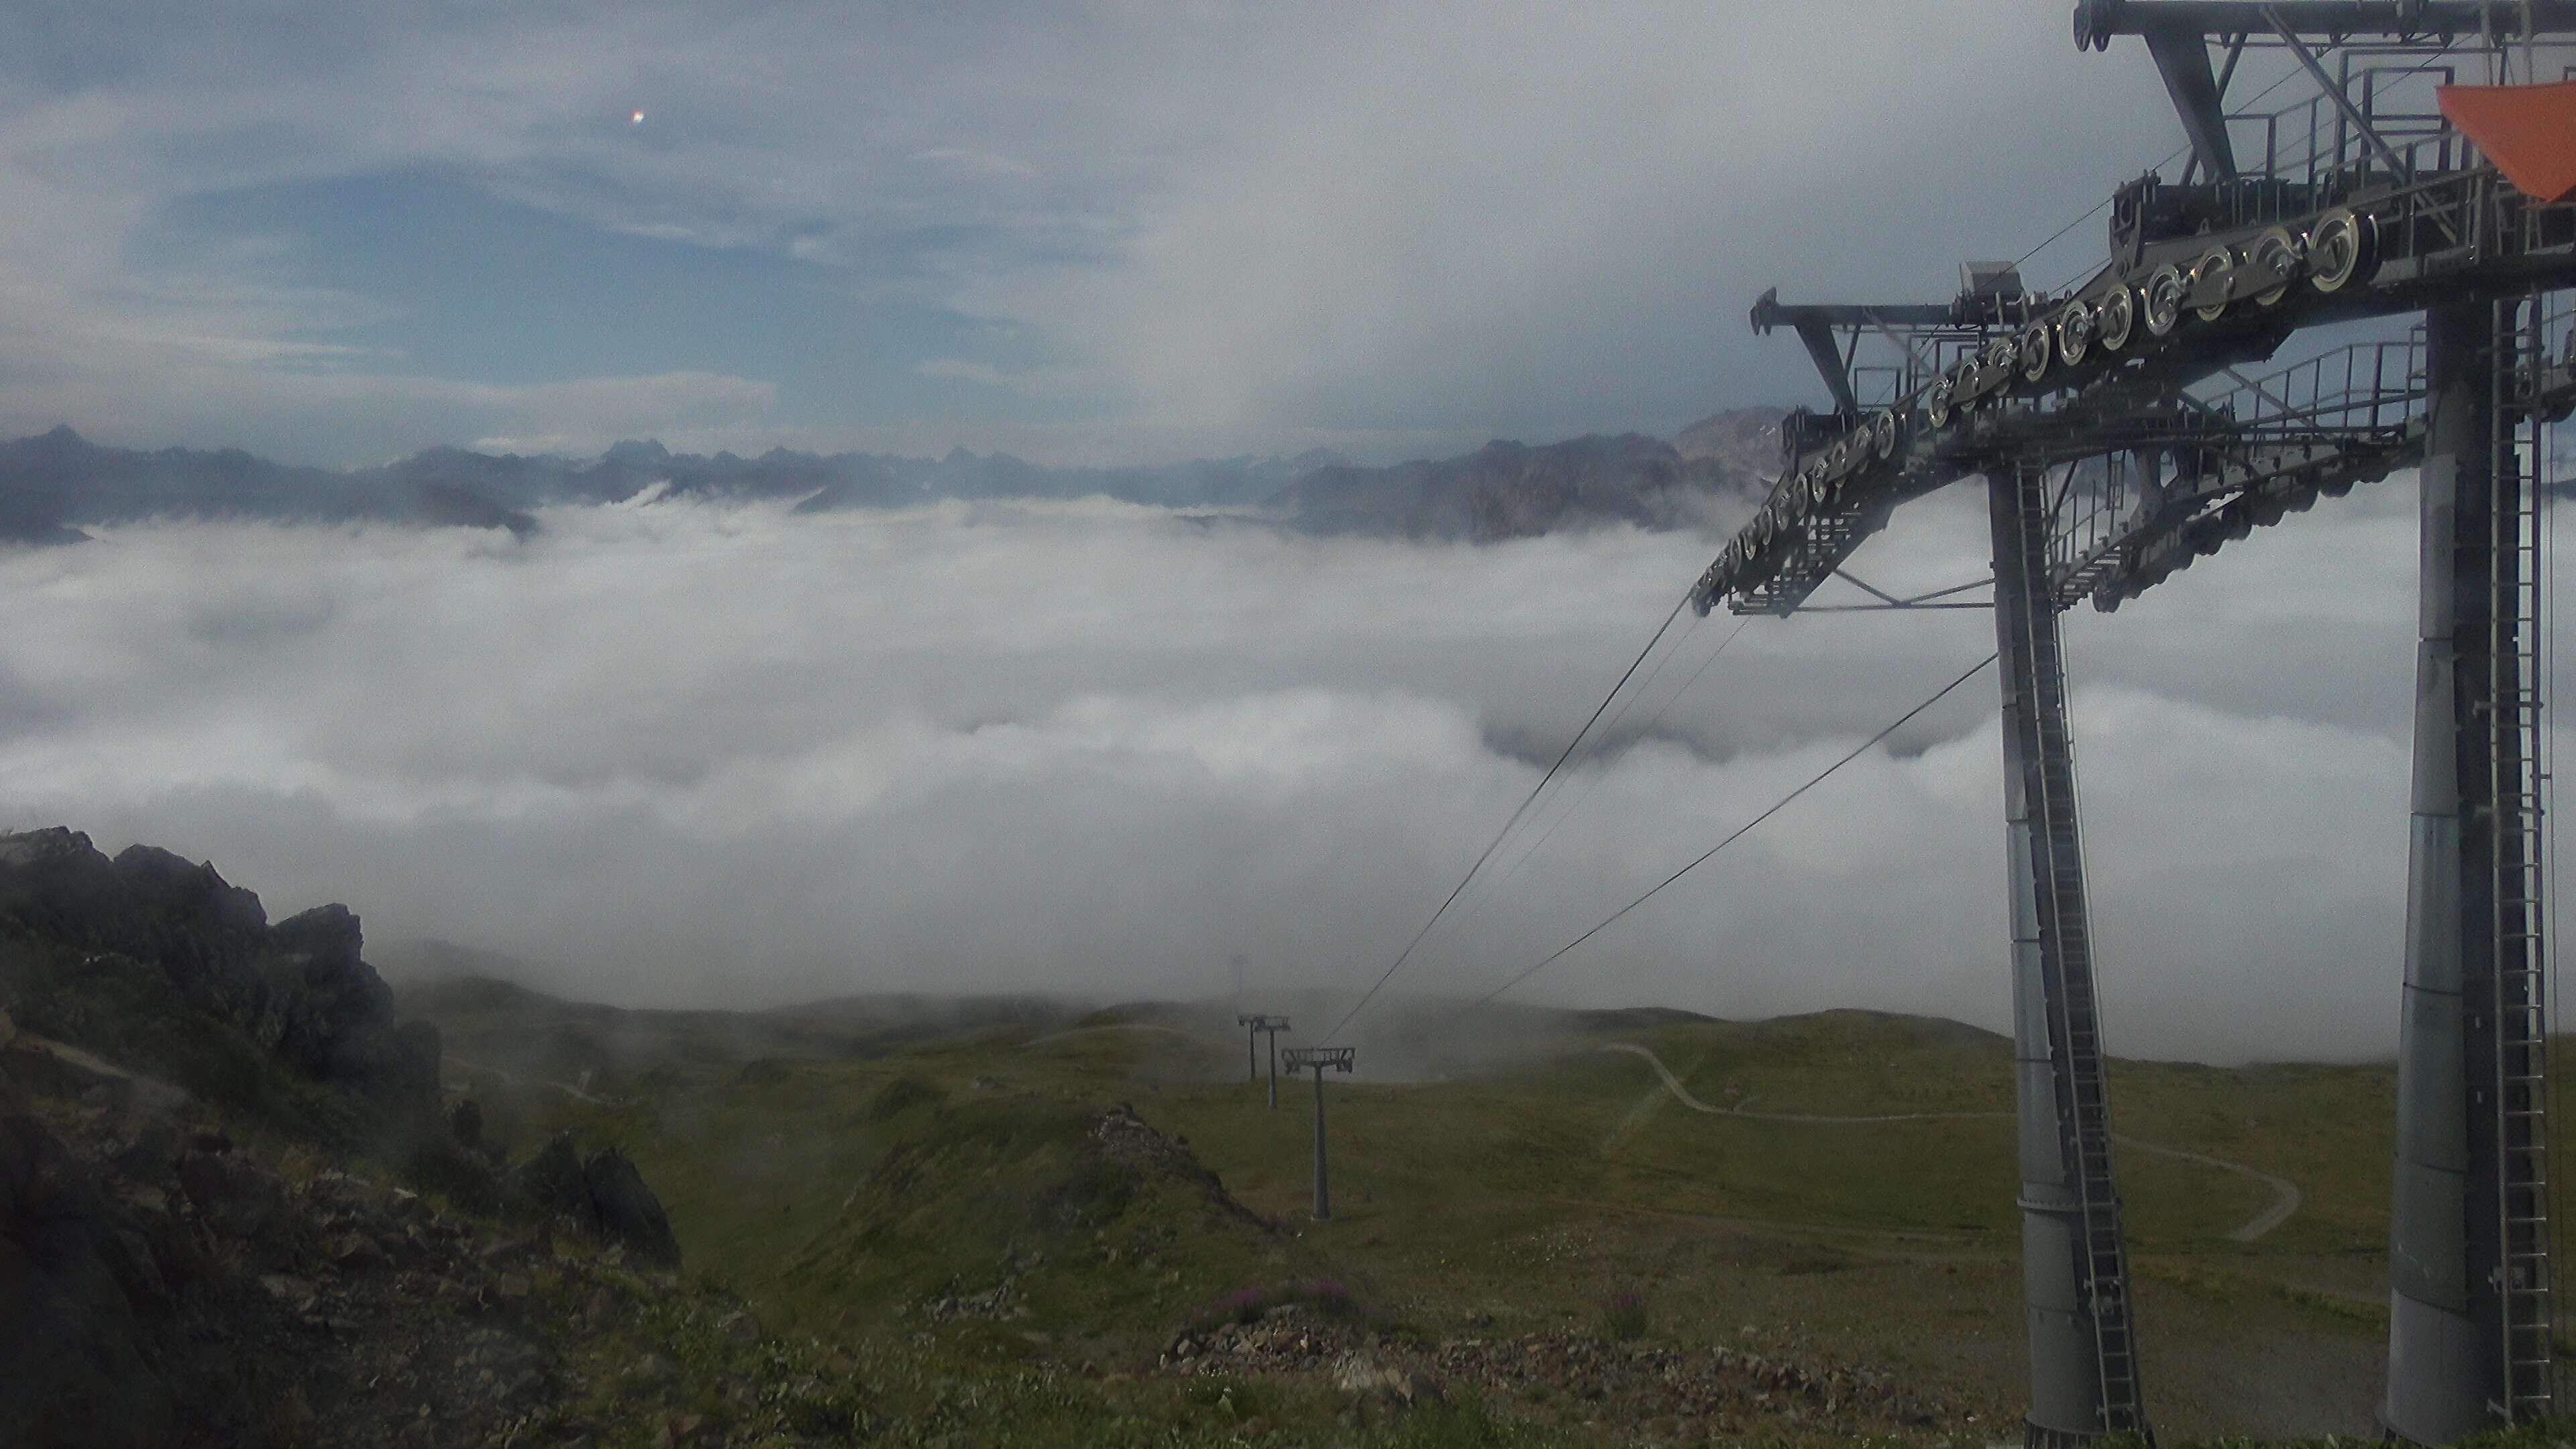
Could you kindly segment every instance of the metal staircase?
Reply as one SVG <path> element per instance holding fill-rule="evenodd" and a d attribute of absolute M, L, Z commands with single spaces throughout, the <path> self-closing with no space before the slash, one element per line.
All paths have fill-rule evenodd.
<path fill-rule="evenodd" d="M 2542 387 L 2546 372 L 2538 304 L 2499 303 L 2494 348 L 2494 505 L 2490 511 L 2493 581 L 2488 705 L 2493 881 L 2494 1136 L 2500 1169 L 2495 1203 L 2501 1263 L 2496 1298 L 2503 1398 L 2490 1409 L 2508 1422 L 2526 1422 L 2549 1415 L 2554 1399 L 2547 1060 L 2549 1023 L 2543 877 L 2543 827 L 2549 782 L 2542 745 L 2542 594 L 2547 579 L 2542 504 L 2547 457 Z"/>
<path fill-rule="evenodd" d="M 2091 1320 L 2104 1433 L 2146 1433 L 2131 1319 L 2119 1197 L 2116 1187 L 2085 896 L 2082 850 L 2058 613 L 2047 592 L 2052 500 L 2044 469 L 2022 468 L 2012 476 L 2016 560 L 1998 559 L 1999 602 L 2006 578 L 2025 599 L 2004 625 L 2026 734 L 2023 778 L 2032 836 L 2034 898 L 2048 1017 L 2060 1152 L 2081 1222 L 2077 1281 L 2082 1307 Z"/>

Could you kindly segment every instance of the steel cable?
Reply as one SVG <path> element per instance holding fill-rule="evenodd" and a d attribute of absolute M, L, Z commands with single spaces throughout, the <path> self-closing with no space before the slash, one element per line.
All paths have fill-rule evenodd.
<path fill-rule="evenodd" d="M 1872 748 L 1993 663 L 2000 656 L 1990 654 L 1749 821 L 1714 846 L 1570 942 L 1464 1008 L 1461 1015 L 1489 1003 L 1534 977 L 1538 972 L 1581 945 L 1737 841 L 1811 789 Z"/>
<path fill-rule="evenodd" d="M 1544 847 L 1550 837 L 1597 792 L 1606 777 L 1606 772 L 1595 776 L 1565 810 L 1544 826 L 1536 841 L 1503 874 L 1494 889 L 1498 891 L 1510 883 Z M 1696 686 L 1699 680 L 1752 621 L 1748 615 L 1736 625 L 1690 677 L 1645 723 L 1639 734 L 1650 732 L 1674 706 Z M 1626 711 L 1624 707 L 1604 731 L 1605 737 L 1615 731 Z M 1639 696 L 1652 682 L 1651 675 L 1646 684 L 1640 686 Z M 1597 747 L 1586 759 L 1597 758 L 1600 751 Z"/>
<path fill-rule="evenodd" d="M 1481 869 L 1562 768 L 1668 632 L 1690 600 L 1686 593 L 1567 746 L 1539 782 L 1518 806 L 1466 873 L 1398 956 L 1321 1041 L 1328 1044 L 1358 1015 L 1405 963 Z"/>

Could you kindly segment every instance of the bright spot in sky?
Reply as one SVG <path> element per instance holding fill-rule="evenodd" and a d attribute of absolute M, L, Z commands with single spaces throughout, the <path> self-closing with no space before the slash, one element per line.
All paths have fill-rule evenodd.
<path fill-rule="evenodd" d="M 631 112 L 630 125 L 641 125 L 645 119 L 645 112 L 640 109 Z"/>

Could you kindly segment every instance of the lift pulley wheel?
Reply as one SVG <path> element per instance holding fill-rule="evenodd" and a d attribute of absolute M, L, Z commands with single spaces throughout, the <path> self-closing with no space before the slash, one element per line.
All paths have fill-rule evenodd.
<path fill-rule="evenodd" d="M 1898 424 L 1894 410 L 1878 413 L 1869 426 L 1870 452 L 1882 462 L 1892 457 L 1896 450 L 1898 439 Z"/>
<path fill-rule="evenodd" d="M 2321 218 L 2309 235 L 2306 251 L 2311 285 L 2321 293 L 2330 294 L 2356 282 L 2365 281 L 2377 262 L 2378 228 L 2374 215 L 2339 207 Z"/>
<path fill-rule="evenodd" d="M 1946 428 L 1952 417 L 1951 402 L 1954 390 L 1953 381 L 1946 376 L 1935 381 L 1926 393 L 1925 408 L 1926 417 L 1934 428 Z"/>
<path fill-rule="evenodd" d="M 2081 365 L 2087 355 L 2095 334 L 2095 324 L 2092 309 L 2080 299 L 2069 302 L 2059 315 L 2055 325 L 2057 353 L 2068 367 Z"/>
<path fill-rule="evenodd" d="M 2000 405 L 2019 356 L 2019 341 L 2013 336 L 1998 336 L 1987 343 L 1983 353 L 1982 365 L 1976 377 L 1978 392 L 1974 400 L 1980 408 L 1992 408 Z"/>
<path fill-rule="evenodd" d="M 2044 379 L 2053 360 L 2052 329 L 2045 321 L 2030 325 L 2022 334 L 2018 346 L 2021 376 L 2028 382 L 2037 383 Z"/>
<path fill-rule="evenodd" d="M 2134 335 L 2138 312 L 2136 294 L 2124 281 L 2115 285 L 2093 307 L 2094 335 L 2106 352 L 2117 352 L 2126 347 Z"/>
<path fill-rule="evenodd" d="M 2179 266 L 2167 264 L 2156 271 L 2143 286 L 2143 319 L 2149 333 L 2159 338 L 2171 335 L 2179 326 L 2189 285 Z"/>
<path fill-rule="evenodd" d="M 2189 276 L 2189 294 L 2199 300 L 2194 312 L 2204 322 L 2215 322 L 2225 314 L 2234 298 L 2236 259 L 2231 250 L 2221 247 L 2207 253 L 2196 263 Z"/>
<path fill-rule="evenodd" d="M 2286 227 L 2273 227 L 2261 234 L 2251 248 L 2249 258 L 2253 271 L 2279 279 L 2254 295 L 2258 305 L 2268 308 L 2276 306 L 2288 295 L 2290 287 L 2307 259 L 2303 238 Z"/>

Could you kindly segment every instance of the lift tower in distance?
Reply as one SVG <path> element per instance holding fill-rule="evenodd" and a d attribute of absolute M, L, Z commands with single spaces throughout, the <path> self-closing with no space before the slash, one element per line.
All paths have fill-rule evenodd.
<path fill-rule="evenodd" d="M 1259 1060 L 1251 1039 L 1256 1035 L 1267 1035 L 1269 1045 L 1268 1104 L 1274 1111 L 1278 1104 L 1278 1089 L 1279 1051 L 1277 1044 L 1277 1035 L 1292 1028 L 1289 1017 L 1260 1014 L 1238 1014 L 1238 1024 L 1247 1028 L 1248 1066 L 1251 1080 L 1260 1080 Z"/>
<path fill-rule="evenodd" d="M 1314 1071 L 1315 1091 L 1314 1137 L 1314 1219 L 1319 1222 L 1331 1220 L 1326 1144 L 1325 1075 L 1328 1070 L 1349 1074 L 1354 1070 L 1355 1048 L 1349 1047 L 1290 1048 L 1286 1054 L 1286 1064 L 1291 1072 L 1310 1069 Z"/>
<path fill-rule="evenodd" d="M 1697 608 L 1780 615 L 1816 608 L 1951 608 L 1987 580 L 1902 598 L 1859 581 L 1843 565 L 1902 503 L 1970 477 L 1987 484 L 2003 720 L 2025 1293 L 2033 1375 L 2026 1442 L 2051 1447 L 2149 1429 L 2137 1367 L 2111 1144 L 2058 614 L 2087 599 L 2106 612 L 2232 541 L 2405 466 L 2419 469 L 2423 539 L 2385 1426 L 2426 1445 L 2549 1414 L 2555 1401 L 2548 1180 L 2541 638 L 2550 426 L 2576 403 L 2576 89 L 2551 84 L 2576 72 L 2576 5 L 2562 0 L 2082 0 L 2073 21 L 2080 50 L 2140 38 L 2166 84 L 2189 145 L 2177 176 L 2151 170 L 2111 196 L 2107 260 L 2061 288 L 2031 290 L 2013 266 L 1971 265 L 1949 304 L 1754 306 L 1755 330 L 1792 329 L 1823 375 L 1832 411 L 1784 418 L 1782 479 L 1693 590 Z M 2270 111 L 2230 109 L 2230 82 L 2253 51 L 2282 57 L 2315 93 Z M 2298 345 L 2309 327 L 2377 323 L 2376 336 L 2336 347 Z M 1808 603 L 1835 578 L 1863 591 L 1863 603 Z M 2299 359 L 2259 378 L 2243 371 L 2288 349 Z"/>

